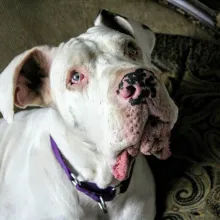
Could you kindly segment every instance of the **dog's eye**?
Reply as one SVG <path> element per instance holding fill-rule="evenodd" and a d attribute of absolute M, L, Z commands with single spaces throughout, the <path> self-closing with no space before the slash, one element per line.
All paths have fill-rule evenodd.
<path fill-rule="evenodd" d="M 137 45 L 133 42 L 128 42 L 127 45 L 126 52 L 129 57 L 133 59 L 137 59 L 135 58 L 138 57 L 140 53 L 140 50 Z"/>
<path fill-rule="evenodd" d="M 84 77 L 84 75 L 76 71 L 75 70 L 72 74 L 71 82 L 72 84 L 76 84 L 82 81 Z"/>

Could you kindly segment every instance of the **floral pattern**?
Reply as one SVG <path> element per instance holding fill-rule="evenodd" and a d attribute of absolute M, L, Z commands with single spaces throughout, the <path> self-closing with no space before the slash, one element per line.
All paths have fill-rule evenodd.
<path fill-rule="evenodd" d="M 148 158 L 154 172 L 157 188 L 157 198 L 158 214 L 157 219 L 172 220 L 189 220 L 193 219 L 204 220 L 213 220 L 220 219 L 220 45 L 211 42 L 196 40 L 187 37 L 163 35 L 158 34 L 157 39 L 157 43 L 153 55 L 153 63 L 164 72 L 165 72 L 171 88 L 170 92 L 172 96 L 179 108 L 179 118 L 173 130 L 171 140 L 171 149 L 173 153 L 170 159 L 166 161 L 159 161 L 154 158 Z"/>

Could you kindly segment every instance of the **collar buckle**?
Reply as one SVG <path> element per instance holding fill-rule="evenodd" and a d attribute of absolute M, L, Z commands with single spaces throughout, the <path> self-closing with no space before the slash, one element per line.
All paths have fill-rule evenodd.
<path fill-rule="evenodd" d="M 122 184 L 119 184 L 112 188 L 112 191 L 115 191 L 115 197 L 119 196 L 121 194 L 121 190 Z"/>
<path fill-rule="evenodd" d="M 70 173 L 70 174 L 72 178 L 71 182 L 72 182 L 74 186 L 78 185 L 82 185 L 81 184 L 79 180 L 77 180 L 76 176 L 72 173 Z"/>
<path fill-rule="evenodd" d="M 100 201 L 99 200 L 98 204 L 100 208 L 105 214 L 108 213 L 108 210 L 105 202 L 102 197 L 102 196 L 99 197 Z"/>

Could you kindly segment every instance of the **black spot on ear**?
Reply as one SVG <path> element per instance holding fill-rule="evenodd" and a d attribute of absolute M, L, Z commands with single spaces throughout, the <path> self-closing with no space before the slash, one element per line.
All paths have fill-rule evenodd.
<path fill-rule="evenodd" d="M 143 24 L 142 23 L 142 28 L 147 30 L 151 30 L 149 27 Z"/>
<path fill-rule="evenodd" d="M 38 94 L 40 93 L 40 90 L 42 86 L 43 82 L 43 78 L 47 77 L 46 76 L 44 72 L 43 68 L 41 68 L 41 67 L 33 56 L 29 57 L 31 58 L 28 58 L 22 67 L 20 74 L 25 78 L 27 83 L 27 87 L 32 90 Z"/>
<path fill-rule="evenodd" d="M 118 14 L 113 13 L 108 11 L 104 9 L 101 9 L 99 13 L 102 17 L 102 23 L 106 26 L 110 28 L 125 34 L 130 36 L 133 37 L 135 37 L 128 31 L 130 30 L 128 30 L 117 22 L 116 17 L 117 16 L 124 18 L 125 20 L 129 20 L 127 18 Z"/>

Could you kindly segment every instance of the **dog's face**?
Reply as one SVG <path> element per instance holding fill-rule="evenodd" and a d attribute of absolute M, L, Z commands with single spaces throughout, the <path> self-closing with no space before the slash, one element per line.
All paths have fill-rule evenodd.
<path fill-rule="evenodd" d="M 56 106 L 70 128 L 75 130 L 83 139 L 96 145 L 100 151 L 116 151 L 120 151 L 126 147 L 136 144 L 139 140 L 144 126 L 149 114 L 148 106 L 144 97 L 141 100 L 140 97 L 146 95 L 150 97 L 155 95 L 157 86 L 159 86 L 159 82 L 151 70 L 150 60 L 143 52 L 132 37 L 111 29 L 101 26 L 97 26 L 88 30 L 88 32 L 70 41 L 61 47 L 51 67 L 51 93 Z"/>
<path fill-rule="evenodd" d="M 46 47 L 38 47 L 26 52 L 13 60 L 2 74 L 0 82 L 8 85 L 2 89 L 13 95 L 15 105 L 23 108 L 32 105 L 52 106 L 58 110 L 70 130 L 84 141 L 96 147 L 99 152 L 110 158 L 114 158 L 125 149 L 130 155 L 134 156 L 141 152 L 147 154 L 160 152 L 160 158 L 165 158 L 169 156 L 168 146 L 170 132 L 177 118 L 177 108 L 169 96 L 163 84 L 151 66 L 150 57 L 155 41 L 154 34 L 143 25 L 103 10 L 98 16 L 95 22 L 95 26 L 91 28 L 85 33 L 57 47 L 50 48 Z M 0 107 L 5 118 L 10 121 L 13 101 L 4 97 L 5 106 Z"/>

